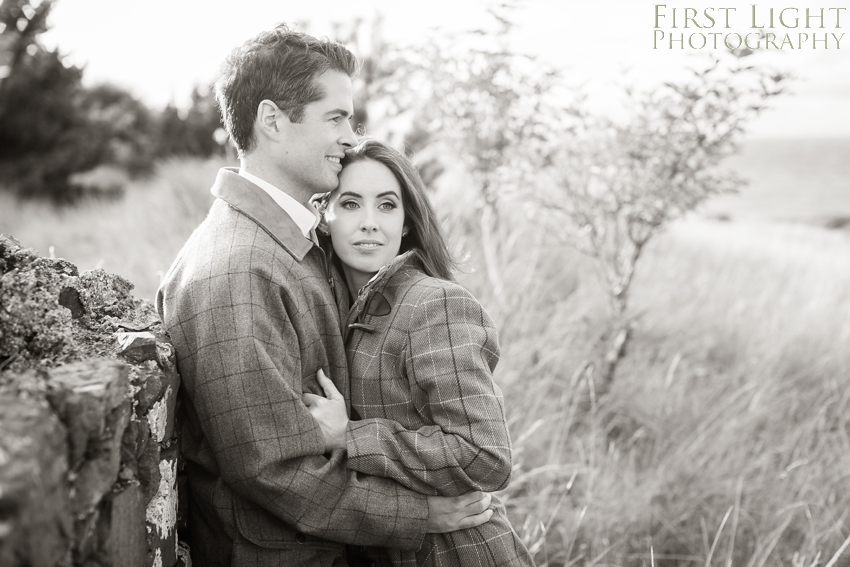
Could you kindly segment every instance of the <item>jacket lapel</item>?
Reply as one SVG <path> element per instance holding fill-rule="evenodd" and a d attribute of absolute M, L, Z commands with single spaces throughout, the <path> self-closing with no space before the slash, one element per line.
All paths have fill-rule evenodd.
<path fill-rule="evenodd" d="M 211 190 L 214 196 L 221 199 L 253 220 L 259 225 L 296 259 L 300 262 L 313 246 L 312 242 L 304 237 L 299 228 L 289 215 L 264 191 L 248 180 L 238 174 L 236 168 L 223 168 L 219 171 L 216 181 Z"/>

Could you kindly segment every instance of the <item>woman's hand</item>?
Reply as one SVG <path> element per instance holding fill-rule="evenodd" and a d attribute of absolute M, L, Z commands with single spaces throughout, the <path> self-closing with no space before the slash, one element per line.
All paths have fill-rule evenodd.
<path fill-rule="evenodd" d="M 494 511 L 489 508 L 493 497 L 488 493 L 478 492 L 472 492 L 467 494 L 455 497 L 447 497 L 431 496 L 427 497 L 429 509 L 429 516 L 426 532 L 431 533 L 444 533 L 478 526 L 490 520 Z"/>
<path fill-rule="evenodd" d="M 319 369 L 317 373 L 317 381 L 322 388 L 326 397 L 308 393 L 302 394 L 302 400 L 315 420 L 319 423 L 325 442 L 325 451 L 331 451 L 337 449 L 346 449 L 346 433 L 349 420 L 347 415 L 345 399 L 335 386 L 332 381 L 325 376 L 323 370 Z"/>

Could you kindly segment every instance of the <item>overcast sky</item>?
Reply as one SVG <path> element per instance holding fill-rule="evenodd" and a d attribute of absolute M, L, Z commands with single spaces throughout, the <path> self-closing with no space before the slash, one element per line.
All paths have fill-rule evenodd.
<path fill-rule="evenodd" d="M 306 0 L 230 0 L 58 0 L 50 21 L 52 28 L 43 39 L 48 46 L 58 46 L 75 64 L 84 65 L 87 83 L 109 81 L 125 87 L 149 104 L 161 106 L 171 101 L 185 105 L 192 86 L 212 83 L 222 60 L 233 47 L 277 22 L 309 22 L 310 33 L 332 36 L 332 23 L 384 14 L 386 38 L 403 45 L 421 42 L 430 32 L 469 29 L 487 21 L 485 0 L 433 0 L 425 2 L 371 0 L 310 2 Z M 648 81 L 663 80 L 687 64 L 686 53 L 678 49 L 653 49 L 655 3 L 666 1 L 663 32 L 671 32 L 672 8 L 696 7 L 702 15 L 705 7 L 738 6 L 736 25 L 739 30 L 750 17 L 750 4 L 667 0 L 596 0 L 589 2 L 558 0 L 528 0 L 516 18 L 520 26 L 515 47 L 540 56 L 565 69 L 571 81 L 588 82 L 602 93 L 624 67 Z M 753 137 L 850 137 L 850 33 L 845 34 L 838 50 L 833 39 L 828 47 L 774 50 L 763 53 L 765 59 L 800 76 L 792 95 L 778 100 L 751 130 Z M 821 33 L 850 31 L 850 10 L 844 10 L 837 30 L 834 21 L 826 21 L 827 29 L 784 29 L 775 31 L 792 33 L 796 43 L 800 32 Z M 827 4 L 806 0 L 790 0 L 781 6 L 796 8 L 786 16 L 802 15 L 806 7 L 850 6 L 850 0 L 833 0 Z M 768 12 L 757 14 L 766 22 Z M 708 24 L 704 17 L 695 23 Z"/>

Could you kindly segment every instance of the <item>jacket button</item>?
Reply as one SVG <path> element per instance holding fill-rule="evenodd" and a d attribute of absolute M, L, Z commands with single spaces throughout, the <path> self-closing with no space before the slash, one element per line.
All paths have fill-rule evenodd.
<path fill-rule="evenodd" d="M 295 540 L 300 544 L 302 544 L 306 543 L 307 539 L 305 534 L 301 532 L 296 532 L 295 536 Z"/>

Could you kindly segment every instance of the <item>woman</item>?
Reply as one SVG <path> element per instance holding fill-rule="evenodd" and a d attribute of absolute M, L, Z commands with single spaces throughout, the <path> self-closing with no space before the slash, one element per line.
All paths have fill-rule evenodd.
<path fill-rule="evenodd" d="M 476 490 L 490 492 L 506 488 L 511 474 L 511 451 L 501 392 L 491 379 L 499 354 L 496 328 L 480 304 L 467 290 L 452 282 L 452 262 L 416 170 L 402 154 L 375 140 L 365 140 L 345 155 L 339 186 L 324 201 L 324 219 L 319 231 L 330 235 L 332 253 L 346 280 L 353 304 L 347 320 L 345 337 L 350 373 L 352 418 L 341 442 L 338 434 L 335 443 L 348 450 L 348 467 L 366 474 L 388 477 L 425 495 L 455 496 Z M 393 565 L 532 566 L 533 560 L 506 518 L 504 506 L 494 497 L 492 519 L 480 526 L 443 534 L 429 534 L 418 551 L 384 550 Z M 315 410 L 321 402 L 308 395 L 311 411 L 326 431 L 323 413 Z M 319 379 L 329 398 L 340 396 L 323 374 Z"/>

